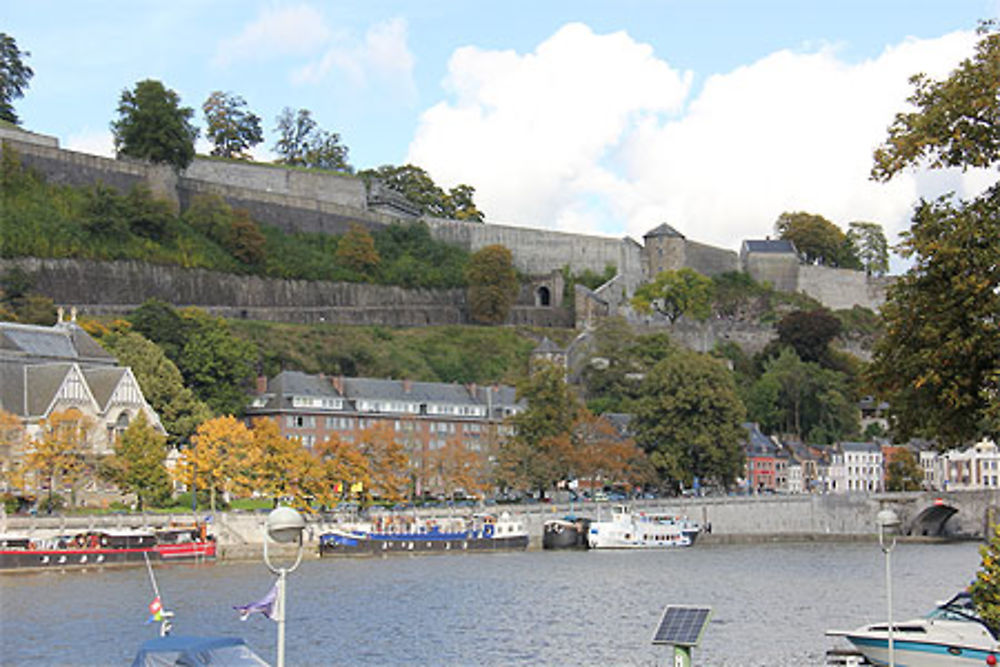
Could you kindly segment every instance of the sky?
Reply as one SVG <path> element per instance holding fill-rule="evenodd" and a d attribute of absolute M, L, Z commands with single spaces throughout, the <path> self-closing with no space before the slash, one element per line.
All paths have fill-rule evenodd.
<path fill-rule="evenodd" d="M 1000 0 L 508 0 L 488 3 L 451 0 L 284 1 L 278 0 L 36 0 L 2 3 L 0 31 L 13 36 L 35 74 L 15 108 L 25 129 L 57 137 L 64 148 L 112 156 L 110 127 L 122 91 L 147 78 L 160 80 L 195 111 L 195 125 L 204 126 L 201 104 L 216 89 L 239 95 L 263 121 L 266 141 L 255 149 L 256 159 L 274 160 L 275 120 L 283 108 L 308 109 L 322 129 L 339 134 L 355 169 L 410 163 L 424 168 L 441 187 L 470 184 L 486 222 L 637 239 L 664 221 L 692 240 L 738 251 L 741 240 L 767 237 L 782 211 L 802 211 L 822 215 L 846 231 L 851 220 L 878 222 L 892 243 L 908 226 L 915 202 L 950 192 L 971 197 L 995 179 L 995 173 L 909 170 L 886 184 L 869 180 L 872 158 L 895 114 L 908 109 L 909 77 L 919 71 L 941 79 L 973 53 L 977 21 L 998 16 Z M 201 139 L 197 149 L 207 154 L 211 146 Z M 894 272 L 906 264 L 893 258 Z"/>

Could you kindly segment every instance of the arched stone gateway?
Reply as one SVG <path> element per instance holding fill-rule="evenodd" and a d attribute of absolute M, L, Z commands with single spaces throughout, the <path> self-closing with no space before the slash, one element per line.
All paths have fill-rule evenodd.
<path fill-rule="evenodd" d="M 950 518 L 960 511 L 956 508 L 942 502 L 937 502 L 920 512 L 906 528 L 906 535 L 941 537 L 950 535 L 947 524 Z"/>
<path fill-rule="evenodd" d="M 536 301 L 535 305 L 541 307 L 547 307 L 551 305 L 551 294 L 549 288 L 546 286 L 539 286 L 536 291 Z"/>

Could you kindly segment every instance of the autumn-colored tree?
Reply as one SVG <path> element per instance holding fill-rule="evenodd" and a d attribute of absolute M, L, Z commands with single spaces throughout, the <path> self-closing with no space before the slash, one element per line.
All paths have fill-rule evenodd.
<path fill-rule="evenodd" d="M 886 486 L 888 491 L 917 491 L 923 489 L 924 474 L 919 462 L 913 452 L 905 448 L 898 448 L 890 455 L 887 467 Z"/>
<path fill-rule="evenodd" d="M 468 295 L 470 315 L 474 321 L 484 324 L 500 324 L 505 321 L 518 294 L 519 285 L 511 251 L 504 246 L 499 244 L 484 247 L 470 257 L 465 273 L 468 286 Z"/>
<path fill-rule="evenodd" d="M 470 449 L 459 435 L 455 435 L 446 440 L 444 446 L 430 452 L 430 470 L 440 484 L 445 495 L 453 499 L 457 490 L 462 489 L 466 495 L 479 496 L 486 489 L 484 463 L 479 453 Z"/>
<path fill-rule="evenodd" d="M 33 473 L 36 479 L 36 489 L 40 489 L 44 485 L 48 485 L 49 506 L 51 507 L 54 492 L 57 487 L 76 484 L 87 469 L 86 458 L 90 450 L 93 423 L 73 407 L 67 410 L 54 412 L 40 422 L 38 435 L 29 442 L 29 450 L 25 463 L 26 471 Z"/>
<path fill-rule="evenodd" d="M 362 498 L 367 502 L 375 496 L 387 501 L 398 501 L 405 498 L 408 484 L 408 460 L 403 445 L 397 441 L 392 425 L 387 422 L 379 422 L 365 429 L 358 435 L 358 450 L 367 460 L 370 467 L 370 484 L 363 489 Z"/>
<path fill-rule="evenodd" d="M 244 264 L 254 266 L 263 264 L 266 257 L 266 239 L 246 209 L 234 209 L 233 214 L 225 244 L 226 248 L 230 251 L 235 258 Z"/>
<path fill-rule="evenodd" d="M 368 274 L 376 269 L 381 261 L 375 246 L 374 239 L 366 228 L 353 222 L 348 231 L 338 242 L 336 253 L 337 261 L 357 272 L 364 274 Z"/>
<path fill-rule="evenodd" d="M 633 439 L 622 435 L 611 422 L 602 416 L 595 415 L 583 408 L 573 427 L 573 437 L 575 453 L 575 472 L 577 477 L 600 481 L 607 485 L 641 485 L 655 481 L 655 472 L 645 452 L 637 446 Z"/>
<path fill-rule="evenodd" d="M 208 420 L 199 425 L 189 447 L 183 451 L 174 474 L 178 481 L 191 484 L 195 489 L 207 487 L 210 493 L 211 511 L 216 511 L 216 493 L 250 488 L 252 484 L 253 466 L 253 436 L 244 423 L 229 415 Z"/>
<path fill-rule="evenodd" d="M 1000 522 L 991 527 L 992 533 L 987 544 L 980 546 L 981 564 L 976 576 L 969 589 L 973 602 L 980 617 L 994 633 L 1000 632 Z"/>
<path fill-rule="evenodd" d="M 139 509 L 165 498 L 170 492 L 170 478 L 164 463 L 167 451 L 166 437 L 155 430 L 148 422 L 144 413 L 139 411 L 138 416 L 131 422 L 116 444 L 115 454 L 105 461 L 103 467 L 105 475 L 124 492 L 136 494 Z"/>
<path fill-rule="evenodd" d="M 372 469 L 369 461 L 355 444 L 345 442 L 333 433 L 328 439 L 316 444 L 313 451 L 321 467 L 322 476 L 318 487 L 312 490 L 312 495 L 322 504 L 331 506 L 340 501 L 344 494 L 353 484 L 360 483 L 364 489 L 372 486 Z"/>
<path fill-rule="evenodd" d="M 638 311 L 646 313 L 655 310 L 665 316 L 671 324 L 683 315 L 700 320 L 706 319 L 711 313 L 713 283 L 711 279 L 689 268 L 683 268 L 677 271 L 664 271 L 659 273 L 653 282 L 644 284 L 636 290 L 631 303 Z"/>
<path fill-rule="evenodd" d="M 312 498 L 311 490 L 316 486 L 314 482 L 314 469 L 319 467 L 315 458 L 297 439 L 290 439 L 281 435 L 277 422 L 269 418 L 254 419 L 251 431 L 251 441 L 245 466 L 249 473 L 242 481 L 241 492 L 259 492 L 274 498 L 290 497 L 294 506 L 304 509 L 310 506 Z"/>
<path fill-rule="evenodd" d="M 0 480 L 6 488 L 19 488 L 23 486 L 24 464 L 26 437 L 24 426 L 18 417 L 10 413 L 0 409 Z"/>
<path fill-rule="evenodd" d="M 230 158 L 249 159 L 248 151 L 254 146 L 264 141 L 259 117 L 246 109 L 247 105 L 243 97 L 221 91 L 213 91 L 202 105 L 207 126 L 206 137 L 214 145 L 211 154 Z"/>

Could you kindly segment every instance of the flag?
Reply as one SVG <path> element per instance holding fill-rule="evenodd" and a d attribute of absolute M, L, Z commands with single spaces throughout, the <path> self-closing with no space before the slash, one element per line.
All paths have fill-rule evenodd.
<path fill-rule="evenodd" d="M 234 606 L 233 608 L 239 611 L 241 620 L 246 621 L 253 612 L 260 612 L 269 619 L 273 618 L 276 614 L 278 591 L 279 582 L 275 582 L 271 590 L 262 598 L 256 602 L 241 606 Z"/>
<path fill-rule="evenodd" d="M 162 604 L 160 596 L 156 596 L 153 601 L 149 605 L 149 611 L 151 615 L 146 622 L 148 624 L 157 621 L 161 621 L 163 617 L 162 612 Z"/>
<path fill-rule="evenodd" d="M 356 482 L 351 485 L 350 490 L 351 493 L 359 493 L 363 492 L 363 482 Z"/>

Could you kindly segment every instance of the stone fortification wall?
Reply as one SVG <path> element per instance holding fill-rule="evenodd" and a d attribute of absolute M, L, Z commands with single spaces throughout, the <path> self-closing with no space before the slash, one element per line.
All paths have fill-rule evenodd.
<path fill-rule="evenodd" d="M 0 126 L 0 141 L 9 140 L 38 145 L 54 148 L 58 148 L 58 139 L 47 135 L 43 135 L 22 130 L 17 130 L 2 126 Z"/>
<path fill-rule="evenodd" d="M 667 323 L 666 318 L 656 315 L 636 315 L 632 313 L 628 318 L 638 332 L 651 333 L 662 331 L 668 332 L 674 341 L 687 348 L 701 352 L 709 352 L 722 343 L 731 342 L 737 344 L 748 354 L 756 354 L 763 350 L 767 344 L 778 336 L 772 325 L 725 318 L 709 319 L 702 322 L 682 317 L 672 324 Z"/>
<path fill-rule="evenodd" d="M 362 211 L 367 209 L 366 190 L 363 182 L 357 177 L 327 172 L 305 170 L 269 165 L 203 158 L 196 158 L 183 174 L 185 179 L 273 194 L 337 204 Z"/>
<path fill-rule="evenodd" d="M 858 305 L 877 311 L 885 301 L 886 289 L 892 280 L 884 277 L 869 277 L 864 272 L 803 264 L 799 266 L 797 289 L 816 299 L 831 309 L 848 309 Z"/>
<path fill-rule="evenodd" d="M 684 266 L 708 276 L 713 276 L 739 270 L 739 258 L 736 252 L 688 240 L 685 240 L 684 255 Z"/>
<path fill-rule="evenodd" d="M 39 142 L 22 140 L 21 133 L 17 132 L 15 137 L 2 136 L 3 141 L 18 153 L 23 164 L 44 174 L 49 182 L 62 185 L 87 186 L 100 182 L 120 190 L 126 191 L 138 184 L 147 182 L 148 165 L 140 163 L 122 161 L 61 149 L 54 145 Z"/>
<path fill-rule="evenodd" d="M 489 245 L 500 244 L 511 250 L 516 268 L 529 275 L 541 275 L 568 265 L 573 272 L 580 272 L 587 269 L 601 274 L 609 264 L 621 270 L 641 266 L 634 250 L 628 250 L 622 239 L 584 235 L 503 225 L 470 223 L 439 219 L 424 219 L 430 227 L 432 236 L 438 240 L 460 246 L 474 252 Z"/>
<path fill-rule="evenodd" d="M 50 297 L 60 305 L 77 307 L 90 314 L 112 314 L 128 312 L 152 297 L 180 306 L 196 306 L 223 317 L 310 323 L 322 322 L 343 324 L 403 326 L 432 326 L 468 323 L 466 295 L 463 289 L 432 290 L 365 284 L 273 279 L 127 261 L 103 262 L 84 260 L 21 258 L 0 260 L 0 274 L 14 266 L 20 266 L 33 280 L 33 290 Z M 508 324 L 564 327 L 572 326 L 572 314 L 564 309 L 523 305 L 513 308 Z"/>
<path fill-rule="evenodd" d="M 798 292 L 799 263 L 798 258 L 793 254 L 767 253 L 755 253 L 746 257 L 745 264 L 743 268 L 754 280 L 761 284 L 769 284 L 776 290 L 787 292 Z"/>

